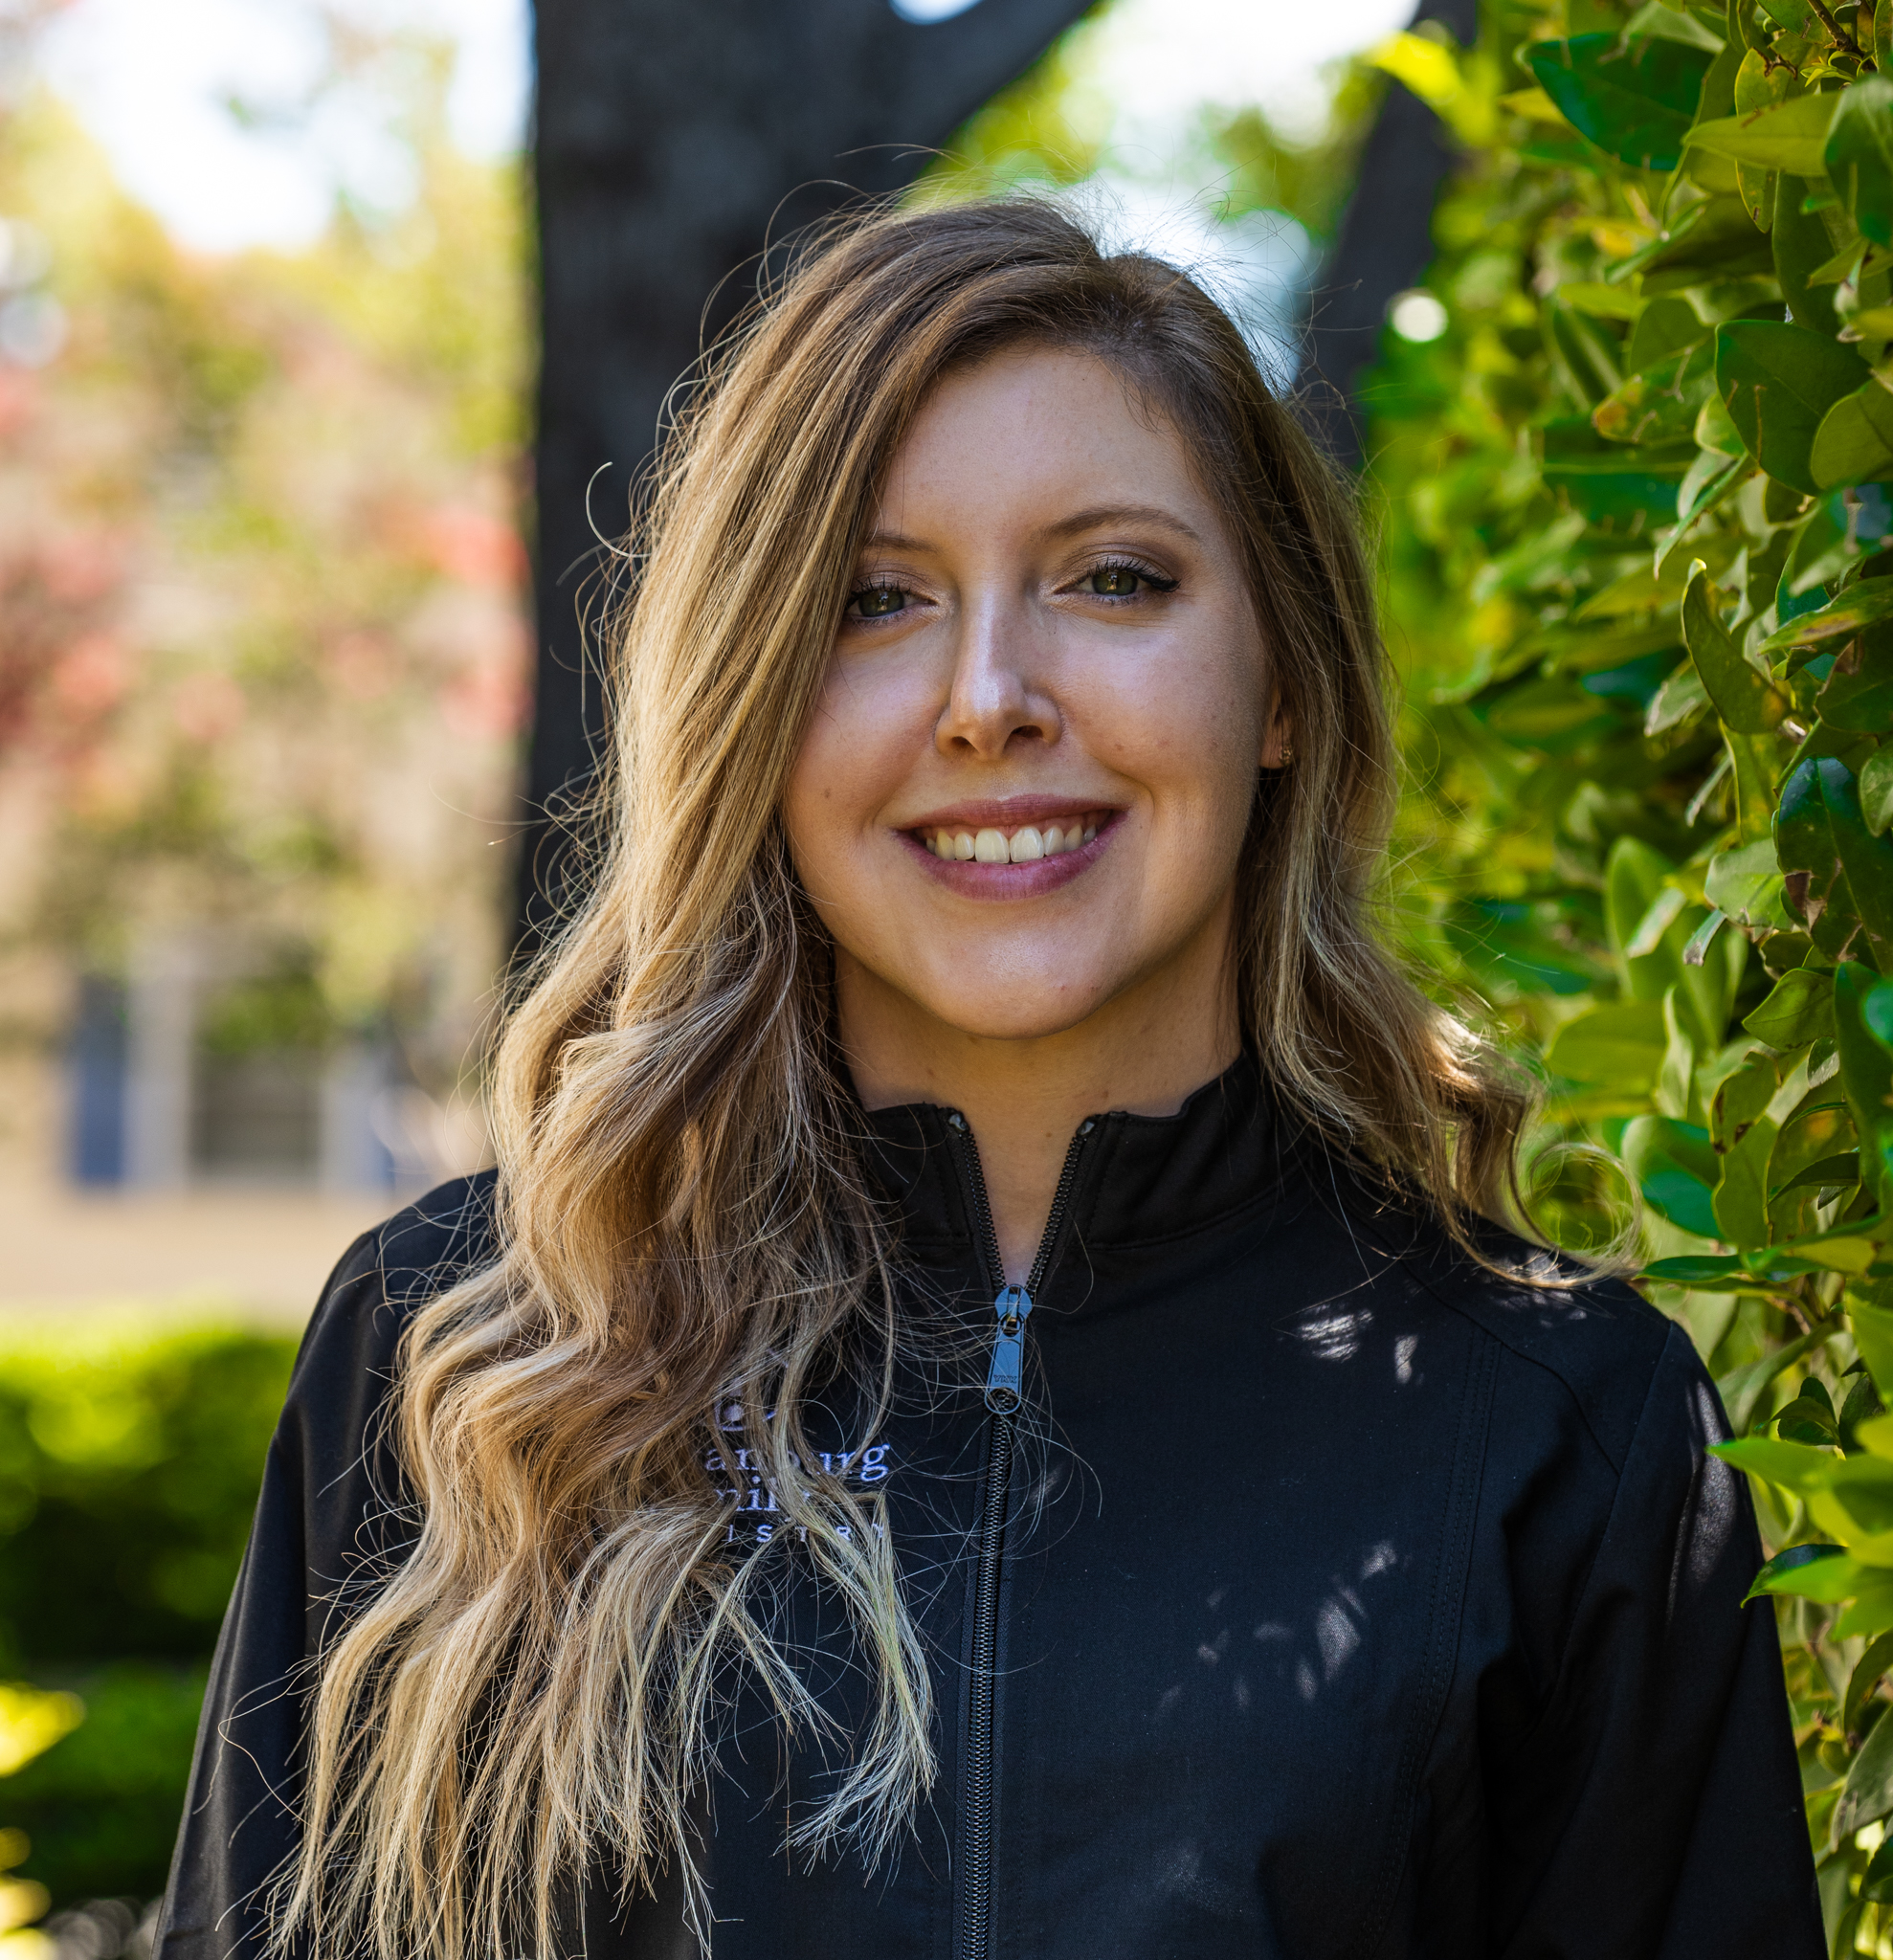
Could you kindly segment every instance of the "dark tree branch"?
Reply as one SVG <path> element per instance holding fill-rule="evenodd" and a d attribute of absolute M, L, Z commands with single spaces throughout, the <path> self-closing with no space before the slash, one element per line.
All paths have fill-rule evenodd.
<path fill-rule="evenodd" d="M 1365 146 L 1355 189 L 1343 219 L 1336 246 L 1311 298 L 1308 362 L 1303 373 L 1304 417 L 1332 456 L 1351 469 L 1363 460 L 1356 396 L 1362 372 L 1375 359 L 1381 328 L 1392 297 L 1418 282 L 1433 256 L 1432 219 L 1438 189 L 1456 159 L 1451 141 L 1432 110 L 1399 83 L 1390 83 L 1380 114 Z M 1436 20 L 1448 27 L 1462 45 L 1470 45 L 1477 33 L 1476 0 L 1423 0 L 1414 21 Z"/>

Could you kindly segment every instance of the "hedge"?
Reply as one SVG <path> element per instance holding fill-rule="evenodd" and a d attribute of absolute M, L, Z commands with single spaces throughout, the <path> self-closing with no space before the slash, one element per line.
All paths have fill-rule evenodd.
<path fill-rule="evenodd" d="M 1569 1243 L 1603 1244 L 1641 1207 L 1644 1285 L 1710 1356 L 1739 1438 L 1722 1452 L 1753 1476 L 1771 1556 L 1757 1588 L 1778 1600 L 1824 1904 L 1836 1953 L 1893 1933 L 1893 1723 L 1882 1724 L 1893 1641 L 1893 85 L 1875 71 L 1893 35 L 1887 9 L 1769 0 L 1628 9 L 1494 5 L 1472 50 L 1405 34 L 1377 58 L 1441 110 L 1466 156 L 1436 214 L 1432 340 L 1388 340 L 1370 395 L 1371 485 L 1387 536 L 1388 612 L 1410 679 L 1403 930 L 1444 986 L 1475 990 L 1545 1062 L 1550 1117 L 1535 1177 L 1541 1218 Z"/>
<path fill-rule="evenodd" d="M 131 1315 L 0 1324 L 0 1675 L 77 1695 L 84 1718 L 0 1784 L 0 1825 L 28 1838 L 13 1880 L 39 1883 L 56 1907 L 112 1896 L 146 1901 L 162 1889 L 179 1816 L 208 1662 L 246 1539 L 266 1447 L 286 1386 L 294 1341 L 213 1324 L 164 1328 Z"/>

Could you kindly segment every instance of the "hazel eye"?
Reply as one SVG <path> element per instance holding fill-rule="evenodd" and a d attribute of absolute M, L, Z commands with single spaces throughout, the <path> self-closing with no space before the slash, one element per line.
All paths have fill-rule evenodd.
<path fill-rule="evenodd" d="M 863 618 L 881 618 L 893 615 L 906 608 L 907 594 L 903 589 L 892 586 L 874 586 L 857 591 L 852 595 L 847 610 L 853 616 Z"/>
<path fill-rule="evenodd" d="M 1116 599 L 1133 598 L 1146 590 L 1160 593 L 1174 590 L 1177 581 L 1167 579 L 1129 564 L 1115 563 L 1099 566 L 1082 576 L 1078 590 L 1088 595 Z"/>

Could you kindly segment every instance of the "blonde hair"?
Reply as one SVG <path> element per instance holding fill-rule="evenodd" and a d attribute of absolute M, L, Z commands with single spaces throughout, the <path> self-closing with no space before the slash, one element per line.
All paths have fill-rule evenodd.
<path fill-rule="evenodd" d="M 820 1729 L 821 1713 L 769 1630 L 770 1570 L 792 1544 L 845 1606 L 875 1697 L 830 1798 L 791 1834 L 812 1851 L 846 1837 L 874 1860 L 934 1776 L 928 1676 L 875 1500 L 816 1470 L 801 1420 L 813 1385 L 852 1367 L 883 1414 L 898 1348 L 889 1233 L 857 1160 L 858 1113 L 833 1049 L 828 947 L 792 875 L 777 808 L 829 652 L 876 487 L 913 415 L 944 373 L 1024 339 L 1091 351 L 1175 423 L 1240 546 L 1294 735 L 1294 768 L 1258 788 L 1240 867 L 1238 985 L 1247 1039 L 1277 1097 L 1355 1159 L 1430 1202 L 1456 1238 L 1503 1196 L 1525 1102 L 1464 1030 L 1425 1000 L 1375 943 L 1369 917 L 1395 786 L 1382 657 L 1349 498 L 1261 377 L 1236 328 L 1188 277 L 1147 256 L 1108 256 L 1054 207 L 1020 202 L 872 216 L 821 238 L 719 353 L 669 439 L 644 524 L 635 598 L 613 635 L 614 744 L 597 879 L 504 1031 L 495 1079 L 499 1251 L 490 1264 L 422 1307 L 404 1335 L 391 1418 L 419 1534 L 322 1657 L 300 1857 L 278 1900 L 278 1935 L 393 1959 L 552 1949 L 560 1890 L 600 1856 L 638 1887 L 680 1864 L 701 1934 L 706 1929 L 690 1850 L 728 1662 L 753 1669 L 788 1730 Z M 752 1551 L 728 1547 L 724 1503 L 702 1466 L 727 1399 L 777 1412 L 745 1437 L 790 1526 Z"/>

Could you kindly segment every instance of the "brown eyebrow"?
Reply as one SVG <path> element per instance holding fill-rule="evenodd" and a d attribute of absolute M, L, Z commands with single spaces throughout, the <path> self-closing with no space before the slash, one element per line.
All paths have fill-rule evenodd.
<path fill-rule="evenodd" d="M 1161 506 L 1129 503 L 1094 506 L 1075 513 L 1044 527 L 1044 535 L 1054 538 L 1068 538 L 1110 523 L 1149 523 L 1169 530 L 1196 544 L 1202 544 L 1201 536 L 1188 523 Z M 924 541 L 897 532 L 877 530 L 862 540 L 861 550 L 884 549 L 924 552 L 932 548 Z"/>
<path fill-rule="evenodd" d="M 1160 506 L 1141 504 L 1114 504 L 1098 506 L 1080 511 L 1045 527 L 1047 534 L 1054 537 L 1069 537 L 1107 523 L 1140 523 L 1156 524 L 1198 544 L 1203 542 L 1198 533 L 1179 517 Z"/>

